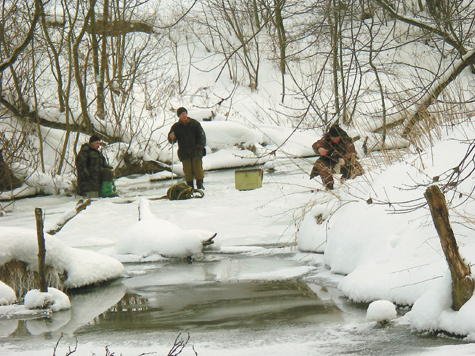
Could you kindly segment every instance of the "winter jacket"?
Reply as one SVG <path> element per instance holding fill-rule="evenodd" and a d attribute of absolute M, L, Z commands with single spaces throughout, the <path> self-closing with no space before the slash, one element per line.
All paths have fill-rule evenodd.
<path fill-rule="evenodd" d="M 197 157 L 202 157 L 206 155 L 205 147 L 206 143 L 206 135 L 200 123 L 193 119 L 188 117 L 188 123 L 184 124 L 180 121 L 176 122 L 171 128 L 168 135 L 168 139 L 170 143 L 174 142 L 170 139 L 170 135 L 173 131 L 178 142 L 178 157 L 180 161 L 191 159 Z"/>
<path fill-rule="evenodd" d="M 113 179 L 112 167 L 108 165 L 106 160 L 102 153 L 94 148 L 91 144 L 86 143 L 81 146 L 81 148 L 76 158 L 78 194 L 83 195 L 86 193 L 95 191 L 100 192 L 102 182 L 106 180 L 108 181 Z"/>
<path fill-rule="evenodd" d="M 325 134 L 321 139 L 315 142 L 312 146 L 315 153 L 319 154 L 319 148 L 323 148 L 329 151 L 326 156 L 321 156 L 321 158 L 330 160 L 331 161 L 337 163 L 339 158 L 343 158 L 346 162 L 350 162 L 356 158 L 356 151 L 352 140 L 345 131 L 340 128 L 341 138 L 338 143 L 334 143 L 331 141 L 329 133 Z"/>

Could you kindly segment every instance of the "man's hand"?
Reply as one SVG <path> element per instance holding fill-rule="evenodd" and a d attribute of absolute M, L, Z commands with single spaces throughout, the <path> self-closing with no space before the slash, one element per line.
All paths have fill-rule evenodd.
<path fill-rule="evenodd" d="M 173 141 L 177 140 L 176 139 L 176 137 L 173 131 L 171 134 L 170 132 L 169 138 Z"/>
<path fill-rule="evenodd" d="M 344 166 L 345 162 L 346 161 L 342 158 L 340 158 L 339 157 L 338 162 L 340 166 Z"/>
<path fill-rule="evenodd" d="M 323 156 L 325 156 L 328 152 L 329 151 L 322 147 L 318 149 L 318 153 Z"/>

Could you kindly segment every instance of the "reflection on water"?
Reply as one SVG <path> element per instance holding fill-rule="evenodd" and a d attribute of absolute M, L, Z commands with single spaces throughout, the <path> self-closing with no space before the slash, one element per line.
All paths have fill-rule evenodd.
<path fill-rule="evenodd" d="M 174 286 L 159 286 L 152 290 L 147 288 L 146 297 L 135 294 L 126 294 L 119 303 L 102 314 L 93 328 L 118 330 L 147 329 L 154 330 L 211 329 L 257 327 L 274 327 L 279 324 L 319 322 L 320 318 L 328 319 L 330 314 L 335 321 L 341 319 L 340 310 L 331 303 L 321 301 L 304 283 L 297 281 L 273 282 L 206 283 L 189 286 L 178 285 Z"/>
<path fill-rule="evenodd" d="M 70 334 L 82 326 L 91 323 L 95 323 L 95 318 L 99 316 L 123 298 L 126 288 L 120 283 L 116 283 L 94 288 L 85 291 L 70 295 L 71 309 L 53 313 L 48 317 L 36 317 L 26 316 L 27 320 L 23 319 L 3 320 L 0 321 L 0 341 L 2 337 L 25 337 L 31 335 L 60 335 L 61 333 Z"/>

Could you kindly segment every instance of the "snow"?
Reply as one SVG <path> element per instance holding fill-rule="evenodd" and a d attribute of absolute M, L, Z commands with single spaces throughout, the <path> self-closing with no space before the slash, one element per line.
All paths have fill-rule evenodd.
<path fill-rule="evenodd" d="M 262 217 L 247 208 L 249 203 L 265 204 L 267 215 L 274 217 L 303 205 L 305 210 L 298 232 L 297 244 L 301 252 L 321 253 L 330 273 L 324 277 L 335 280 L 339 289 L 353 301 L 369 303 L 367 318 L 374 321 L 395 319 L 395 304 L 413 306 L 409 312 L 399 318 L 419 332 L 444 330 L 473 340 L 475 336 L 475 302 L 473 297 L 459 312 L 451 311 L 450 276 L 427 206 L 407 213 L 398 213 L 398 208 L 406 208 L 404 202 L 415 201 L 421 204 L 425 185 L 408 189 L 416 181 L 424 182 L 451 169 L 466 153 L 465 138 L 475 135 L 473 124 L 465 124 L 450 131 L 428 151 L 415 155 L 408 153 L 399 161 L 384 169 L 362 159 L 366 174 L 353 180 L 342 182 L 336 179 L 336 191 L 328 192 L 321 189 L 320 183 L 308 182 L 306 172 L 294 172 L 287 179 L 278 160 L 271 161 L 277 175 L 266 174 L 262 189 L 238 192 L 231 187 L 220 188 L 217 173 L 208 172 L 205 180 L 211 184 L 204 198 L 188 202 L 151 201 L 130 188 L 138 183 L 149 184 L 146 178 L 118 180 L 118 185 L 126 194 L 136 196 L 94 200 L 90 207 L 67 223 L 57 236 L 45 235 L 48 264 L 67 273 L 66 287 L 79 287 L 123 276 L 123 263 L 140 263 L 192 256 L 199 259 L 203 252 L 202 242 L 218 232 L 214 249 L 223 253 L 246 253 L 258 256 L 268 250 L 258 246 L 259 242 L 273 242 L 284 226 L 277 224 L 267 225 Z M 275 266 L 260 262 L 260 267 L 242 264 L 222 264 L 212 273 L 218 281 L 260 281 L 302 278 L 317 271 L 313 258 L 308 255 L 299 262 Z M 14 259 L 21 260 L 36 269 L 36 238 L 33 220 L 25 224 L 9 214 L 2 218 L 14 226 L 0 226 L 0 264 Z M 29 315 L 29 310 L 47 304 L 50 312 L 69 308 L 69 301 L 63 293 L 50 288 L 47 294 L 32 290 L 25 296 L 24 307 L 13 304 L 16 298 L 11 288 L 2 283 L 0 287 L 1 313 L 5 315 Z M 475 260 L 474 232 L 454 213 L 451 217 L 461 252 L 468 262 Z M 234 141 L 253 142 L 252 137 L 258 137 L 244 130 L 237 134 L 222 135 L 231 147 L 206 156 L 205 162 L 214 161 L 213 154 L 236 156 Z M 272 203 L 283 196 L 281 191 L 269 188 L 274 184 L 282 189 L 308 184 L 314 186 L 313 193 Z M 70 198 L 62 208 L 51 207 L 47 215 L 47 226 L 71 216 L 72 202 Z M 453 200 L 459 210 L 473 215 L 473 202 L 454 195 Z M 193 279 L 183 279 L 170 274 L 159 283 L 168 284 L 193 283 Z M 466 180 L 458 188 L 462 193 L 473 189 L 473 180 Z M 196 271 L 195 278 L 200 279 L 211 271 Z M 286 144 L 295 148 L 299 144 L 291 140 Z M 236 125 L 230 124 L 229 131 L 236 131 Z M 225 168 L 231 161 L 223 159 L 222 163 Z M 420 165 L 419 157 L 423 157 L 424 167 Z M 294 149 L 294 154 L 307 152 Z M 227 130 L 223 122 L 219 130 Z M 95 246 L 93 252 L 85 246 Z"/>
<path fill-rule="evenodd" d="M 324 251 L 325 262 L 333 273 L 345 274 L 338 287 L 355 302 L 367 302 L 382 299 L 401 305 L 412 305 L 412 309 L 406 316 L 411 326 L 418 331 L 433 331 L 442 330 L 459 335 L 470 335 L 474 329 L 468 313 L 451 311 L 450 275 L 428 207 L 416 209 L 406 214 L 397 211 L 422 203 L 424 190 L 431 182 L 433 177 L 450 170 L 464 158 L 468 147 L 466 139 L 474 136 L 473 125 L 468 124 L 448 133 L 428 151 L 422 152 L 426 168 L 418 167 L 418 155 L 408 155 L 400 162 L 380 171 L 376 170 L 366 173 L 372 177 L 371 184 L 367 184 L 362 177 L 350 182 L 351 188 L 339 187 L 339 201 L 317 203 L 305 217 L 299 237 L 299 248 L 309 251 Z M 473 261 L 475 257 L 473 253 L 473 225 L 465 224 L 462 216 L 453 213 L 451 223 L 462 254 L 467 261 Z M 473 214 L 473 200 L 449 192 L 447 200 L 453 195 L 452 205 L 462 204 L 467 215 Z M 469 179 L 458 186 L 459 192 L 472 192 L 475 180 Z M 318 224 L 314 217 L 323 213 L 323 223 Z M 414 182 L 427 182 L 422 186 L 411 188 Z M 473 298 L 464 306 L 469 312 Z M 371 204 L 367 203 L 368 198 L 374 199 Z"/>
<path fill-rule="evenodd" d="M 255 256 L 254 262 L 226 259 L 194 265 L 190 274 L 179 273 L 180 265 L 163 266 L 153 277 L 144 276 L 140 287 L 182 285 L 208 282 L 282 281 L 300 278 L 311 286 L 315 279 L 334 285 L 353 302 L 369 304 L 366 317 L 373 321 L 393 319 L 417 332 L 445 332 L 461 336 L 466 342 L 475 342 L 475 301 L 473 297 L 457 312 L 451 309 L 450 274 L 423 193 L 436 177 L 446 178 L 463 158 L 475 134 L 474 122 L 443 126 L 432 144 L 416 148 L 401 138 L 387 137 L 386 148 L 408 148 L 395 152 L 374 152 L 364 157 L 360 139 L 355 145 L 365 171 L 363 176 L 343 182 L 337 178 L 332 193 L 322 189 L 320 178 L 310 181 L 307 176 L 315 159 L 311 146 L 322 134 L 321 130 L 298 128 L 287 124 L 285 117 L 295 115 L 285 109 L 296 103 L 272 106 L 265 97 L 279 98 L 281 89 L 271 64 L 263 60 L 259 90 L 254 92 L 239 87 L 229 107 L 213 112 L 207 102 L 200 102 L 196 89 L 203 90 L 203 96 L 223 98 L 229 95 L 225 80 L 215 82 L 216 71 L 191 73 L 189 92 L 166 106 L 186 106 L 191 117 L 200 121 L 207 135 L 207 154 L 203 161 L 206 189 L 204 198 L 181 202 L 151 199 L 164 194 L 171 183 L 169 172 L 117 179 L 118 198 L 93 200 L 91 206 L 67 223 L 57 235 L 45 234 L 47 264 L 67 274 L 66 288 L 79 288 L 122 278 L 123 284 L 100 287 L 92 300 L 76 295 L 70 298 L 52 287 L 45 294 L 31 289 L 22 301 L 10 287 L 0 281 L 0 336 L 9 337 L 17 331 L 16 319 L 31 318 L 26 326 L 30 334 L 38 335 L 57 330 L 72 334 L 119 301 L 125 293 L 125 287 L 135 287 L 124 270 L 124 264 L 137 264 L 135 274 L 144 274 L 150 263 L 192 257 L 199 261 L 206 255 L 201 242 L 218 233 L 212 250 L 224 254 Z M 33 199 L 46 210 L 46 232 L 73 216 L 76 197 L 71 196 L 74 173 L 68 172 L 59 178 L 45 172 L 28 176 L 27 185 L 10 192 L 0 192 L 0 200 L 17 198 L 0 219 L 0 266 L 13 259 L 25 262 L 33 270 L 37 269 L 37 238 L 31 204 L 24 198 L 41 192 L 58 195 Z M 475 260 L 473 175 L 445 195 L 451 208 L 451 221 L 461 254 L 471 266 Z M 160 112 L 167 119 L 163 126 L 137 136 L 129 144 L 111 144 L 103 150 L 115 167 L 115 153 L 127 150 L 138 157 L 172 163 L 175 183 L 183 173 L 177 157 L 177 145 L 145 146 L 143 142 L 164 142 L 175 115 Z M 211 343 L 202 345 L 208 355 L 245 355 L 264 354 L 283 355 L 316 353 L 309 340 L 287 340 L 282 336 L 275 344 L 258 341 L 248 347 L 221 349 Z M 231 183 L 232 169 L 260 164 L 266 170 L 262 189 L 237 192 Z M 356 129 L 349 134 L 368 138 L 369 148 L 381 147 L 381 135 L 367 132 L 380 126 L 381 118 L 368 120 L 368 116 L 381 110 L 368 104 L 368 111 L 353 119 Z M 459 347 L 450 346 L 426 352 L 431 355 L 474 354 L 475 345 L 470 344 Z M 62 133 L 49 129 L 44 141 L 54 148 L 62 139 Z M 197 64 L 213 66 L 209 54 L 193 48 Z M 65 120 L 55 109 L 40 108 L 43 117 Z M 141 349 L 124 347 L 124 355 L 156 350 L 140 345 Z M 281 260 L 278 255 L 284 248 L 295 251 L 295 258 Z M 410 311 L 401 317 L 396 315 L 395 305 L 410 307 Z M 46 163 L 58 160 L 45 144 Z M 358 101 L 378 102 L 369 95 Z M 272 262 L 258 257 L 276 255 Z M 389 165 L 386 155 L 395 155 Z M 400 119 L 394 114 L 387 123 Z M 81 135 L 79 145 L 88 138 Z M 356 329 L 366 327 L 349 325 Z"/>
<path fill-rule="evenodd" d="M 395 319 L 397 316 L 396 306 L 392 302 L 385 300 L 378 300 L 369 304 L 367 311 L 367 319 L 372 321 L 381 322 L 386 322 Z"/>
<path fill-rule="evenodd" d="M 64 283 L 65 287 L 76 288 L 117 278 L 123 273 L 123 265 L 117 260 L 93 251 L 79 249 L 67 246 L 57 238 L 46 233 L 44 234 L 46 251 L 46 265 L 54 267 L 60 273 L 67 272 L 67 278 Z M 0 244 L 3 248 L 0 252 L 0 266 L 13 260 L 21 261 L 27 264 L 30 269 L 37 270 L 38 263 L 37 258 L 38 251 L 37 232 L 32 229 L 20 227 L 4 226 L 0 226 Z M 1 298 L 7 298 L 6 295 Z"/>
<path fill-rule="evenodd" d="M 38 289 L 34 289 L 27 292 L 24 298 L 24 304 L 26 308 L 30 309 L 43 308 L 47 307 L 51 309 L 51 311 L 56 312 L 62 310 L 69 309 L 71 306 L 69 298 L 66 294 L 59 290 L 54 288 L 48 287 L 46 292 L 42 292 Z"/>
<path fill-rule="evenodd" d="M 12 288 L 7 285 L 1 281 L 0 282 L 0 306 L 14 303 L 16 301 L 16 297 L 15 293 Z"/>
<path fill-rule="evenodd" d="M 139 200 L 140 220 L 138 222 L 126 229 L 123 235 L 117 243 L 112 253 L 120 260 L 120 255 L 133 255 L 138 256 L 142 259 L 155 254 L 167 257 L 173 257 L 182 258 L 194 256 L 201 254 L 203 247 L 202 243 L 213 236 L 212 232 L 204 230 L 182 229 L 176 225 L 166 220 L 155 217 L 150 210 L 149 200 L 143 198 Z"/>

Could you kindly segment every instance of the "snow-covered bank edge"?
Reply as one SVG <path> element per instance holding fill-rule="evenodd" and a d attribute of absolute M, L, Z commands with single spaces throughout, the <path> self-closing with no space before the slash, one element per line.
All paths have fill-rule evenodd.
<path fill-rule="evenodd" d="M 45 243 L 47 252 L 46 257 L 46 265 L 55 268 L 58 273 L 66 273 L 67 278 L 64 282 L 64 287 L 69 288 L 78 288 L 84 286 L 118 278 L 123 273 L 123 265 L 115 259 L 105 256 L 93 251 L 77 249 L 67 246 L 58 239 L 48 234 L 45 234 Z M 0 256 L 0 266 L 12 260 L 23 261 L 34 270 L 37 268 L 37 254 L 38 248 L 36 231 L 28 229 L 24 229 L 16 227 L 0 227 L 0 245 L 2 245 L 2 253 Z"/>
<path fill-rule="evenodd" d="M 416 208 L 424 202 L 424 190 L 433 183 L 433 177 L 445 177 L 464 158 L 475 134 L 474 123 L 466 123 L 447 131 L 445 136 L 426 151 L 419 154 L 409 155 L 381 171 L 366 172 L 365 176 L 338 185 L 335 193 L 318 192 L 300 228 L 298 241 L 300 250 L 323 253 L 325 263 L 333 273 L 345 275 L 339 283 L 339 289 L 353 301 L 369 303 L 378 300 L 387 300 L 402 306 L 412 306 L 412 310 L 403 317 L 417 331 L 441 331 L 466 337 L 470 341 L 475 340 L 475 297 L 471 298 L 459 312 L 451 310 L 451 291 L 450 274 L 428 206 Z M 462 255 L 469 263 L 475 260 L 474 226 L 467 217 L 474 216 L 475 204 L 471 193 L 474 189 L 475 179 L 466 179 L 446 198 L 452 208 L 450 219 Z"/>

